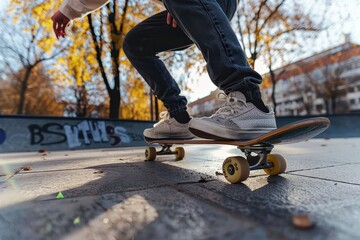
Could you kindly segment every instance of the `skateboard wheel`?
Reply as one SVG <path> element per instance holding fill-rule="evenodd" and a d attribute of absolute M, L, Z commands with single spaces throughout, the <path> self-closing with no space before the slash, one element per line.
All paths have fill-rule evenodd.
<path fill-rule="evenodd" d="M 282 155 L 278 154 L 269 154 L 267 157 L 267 162 L 273 163 L 274 166 L 273 167 L 264 169 L 264 170 L 268 175 L 273 176 L 280 174 L 285 172 L 287 165 L 286 161 Z"/>
<path fill-rule="evenodd" d="M 250 172 L 250 168 L 248 163 L 246 159 L 242 157 L 238 156 L 234 156 L 236 157 L 229 157 L 224 160 L 223 165 L 223 173 L 225 178 L 231 183 L 239 183 L 246 180 L 249 176 Z"/>
<path fill-rule="evenodd" d="M 174 149 L 176 160 L 182 160 L 185 156 L 185 151 L 183 147 L 177 147 Z"/>
<path fill-rule="evenodd" d="M 146 161 L 154 161 L 156 158 L 156 148 L 154 147 L 148 147 L 145 151 L 145 157 Z"/>

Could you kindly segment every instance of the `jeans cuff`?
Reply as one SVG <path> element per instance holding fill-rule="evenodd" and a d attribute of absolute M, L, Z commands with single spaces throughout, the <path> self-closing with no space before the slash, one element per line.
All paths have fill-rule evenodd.
<path fill-rule="evenodd" d="M 177 115 L 182 113 L 187 112 L 187 107 L 185 106 L 175 106 L 177 107 L 172 107 L 168 108 L 168 111 L 171 117 L 173 117 Z"/>

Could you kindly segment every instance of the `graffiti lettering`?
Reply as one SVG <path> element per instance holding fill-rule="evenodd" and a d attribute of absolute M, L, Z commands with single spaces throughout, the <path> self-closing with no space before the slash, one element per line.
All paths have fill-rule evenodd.
<path fill-rule="evenodd" d="M 6 134 L 4 130 L 0 128 L 0 144 L 4 143 L 6 139 Z"/>
<path fill-rule="evenodd" d="M 30 144 L 33 145 L 37 144 L 44 145 L 60 144 L 66 141 L 66 135 L 61 132 L 55 130 L 62 130 L 63 128 L 60 124 L 54 123 L 49 123 L 42 126 L 42 127 L 36 124 L 29 125 L 28 128 L 30 132 Z"/>
<path fill-rule="evenodd" d="M 132 133 L 128 133 L 126 128 L 119 126 L 106 125 L 105 121 L 94 121 L 84 120 L 74 125 L 66 124 L 62 125 L 57 123 L 48 123 L 42 126 L 36 124 L 32 124 L 28 126 L 30 133 L 30 145 L 45 145 L 60 144 L 66 142 L 69 148 L 75 148 L 83 145 L 90 145 L 93 143 L 107 143 L 113 146 L 123 143 L 128 144 L 134 141 L 143 141 L 142 135 Z M 0 128 L 0 144 L 6 133 L 2 133 Z"/>
<path fill-rule="evenodd" d="M 90 139 L 94 141 L 93 142 L 97 143 L 104 142 L 109 142 L 109 140 L 107 134 L 107 130 L 104 121 L 96 121 L 98 122 L 90 121 L 83 121 L 81 122 L 75 126 L 65 125 L 64 126 L 65 133 L 67 137 L 68 146 L 71 148 L 81 146 L 82 142 L 81 144 L 80 138 L 81 140 L 82 138 L 85 145 L 90 145 L 91 143 Z"/>
<path fill-rule="evenodd" d="M 35 151 L 40 149 L 55 150 L 78 149 L 105 148 L 109 147 L 136 146 L 144 145 L 144 141 L 142 133 L 144 128 L 148 127 L 152 123 L 129 121 L 124 121 L 84 118 L 80 119 L 72 118 L 67 118 L 17 117 L 4 117 L 0 116 L 0 152 L 7 151 Z"/>

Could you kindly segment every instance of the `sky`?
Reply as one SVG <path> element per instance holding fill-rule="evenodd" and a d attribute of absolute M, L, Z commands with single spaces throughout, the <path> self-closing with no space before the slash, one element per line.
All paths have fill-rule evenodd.
<path fill-rule="evenodd" d="M 340 44 L 344 42 L 344 34 L 350 34 L 352 42 L 360 44 L 360 30 L 358 18 L 358 14 L 360 11 L 360 0 L 303 0 L 302 3 L 305 9 L 313 12 L 313 14 L 322 13 L 325 9 L 327 13 L 326 21 L 329 28 L 316 38 L 308 39 L 306 43 L 308 47 L 305 52 L 300 58 L 304 58 L 312 55 L 312 54 L 320 52 Z M 192 74 L 193 78 L 198 78 L 198 81 L 191 81 L 192 83 L 188 85 L 192 91 L 190 94 L 185 94 L 190 102 L 207 95 L 216 88 L 207 75 L 199 76 Z M 4 15 L 6 6 L 8 5 L 9 0 L 0 0 L 0 15 Z M 255 70 L 262 74 L 266 73 L 267 69 L 260 62 L 255 66 Z M 314 2 L 320 2 L 322 3 L 318 9 L 312 9 L 312 5 Z"/>

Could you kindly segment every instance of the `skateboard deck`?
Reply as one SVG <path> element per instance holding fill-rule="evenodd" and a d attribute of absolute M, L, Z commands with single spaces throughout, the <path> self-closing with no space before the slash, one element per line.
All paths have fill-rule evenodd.
<path fill-rule="evenodd" d="M 246 158 L 238 156 L 225 159 L 223 166 L 223 172 L 226 179 L 232 183 L 237 183 L 246 180 L 249 175 L 250 170 L 262 169 L 270 175 L 277 175 L 284 172 L 286 168 L 286 161 L 280 154 L 270 154 L 276 144 L 288 144 L 301 142 L 312 138 L 318 135 L 327 129 L 330 125 L 329 119 L 322 117 L 317 117 L 298 121 L 291 123 L 264 134 L 254 139 L 248 140 L 244 139 L 234 140 L 222 140 L 202 139 L 198 138 L 187 140 L 165 139 L 159 140 L 144 138 L 149 144 L 161 144 L 162 148 L 159 152 L 153 147 L 148 147 L 145 152 L 146 160 L 151 161 L 155 160 L 156 155 L 166 155 L 175 154 L 176 160 L 184 159 L 185 153 L 184 147 L 176 147 L 174 151 L 171 150 L 172 145 L 199 144 L 213 144 L 232 145 L 237 147 L 245 154 Z"/>

